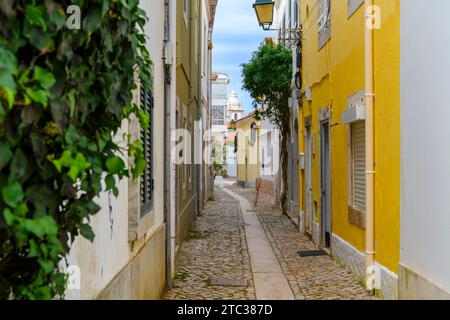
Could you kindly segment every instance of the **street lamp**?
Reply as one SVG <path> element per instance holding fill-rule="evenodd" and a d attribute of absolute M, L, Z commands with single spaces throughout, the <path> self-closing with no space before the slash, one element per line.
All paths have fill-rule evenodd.
<path fill-rule="evenodd" d="M 259 24 L 265 31 L 278 31 L 279 41 L 288 47 L 301 47 L 301 37 L 302 33 L 301 28 L 288 28 L 270 29 L 273 23 L 273 19 L 275 2 L 270 0 L 255 0 L 253 7 L 256 13 Z"/>
<path fill-rule="evenodd" d="M 264 30 L 268 31 L 273 23 L 273 18 L 274 8 L 275 2 L 274 2 L 270 0 L 256 0 L 256 1 L 253 6 L 254 9 L 256 13 L 259 24 Z"/>
<path fill-rule="evenodd" d="M 302 56 L 301 52 L 302 42 L 302 30 L 301 26 L 296 28 L 287 28 L 271 29 L 273 22 L 273 18 L 274 12 L 275 2 L 271 0 L 255 0 L 253 7 L 256 13 L 259 24 L 265 31 L 278 31 L 278 38 L 279 42 L 288 47 L 295 50 L 297 57 L 296 62 L 297 68 L 297 72 L 295 76 L 296 80 L 296 86 L 300 91 L 302 86 L 301 80 Z"/>

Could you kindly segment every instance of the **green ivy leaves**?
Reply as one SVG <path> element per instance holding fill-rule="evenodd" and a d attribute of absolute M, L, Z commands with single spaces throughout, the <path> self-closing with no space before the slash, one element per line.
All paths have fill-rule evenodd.
<path fill-rule="evenodd" d="M 5 142 L 1 141 L 0 142 L 0 170 L 1 170 L 12 160 L 13 156 L 13 154 L 9 147 Z"/>
<path fill-rule="evenodd" d="M 25 13 L 27 21 L 31 23 L 31 24 L 41 28 L 45 31 L 46 31 L 47 27 L 44 16 L 45 14 L 45 7 L 36 5 L 32 4 L 34 5 L 27 5 L 25 8 Z"/>
<path fill-rule="evenodd" d="M 49 89 L 55 84 L 56 80 L 52 73 L 49 70 L 36 66 L 34 70 L 34 79 L 39 82 L 42 88 L 45 89 Z"/>
<path fill-rule="evenodd" d="M 16 208 L 23 199 L 24 195 L 22 187 L 17 181 L 8 184 L 2 188 L 2 197 L 6 204 L 12 208 Z"/>
<path fill-rule="evenodd" d="M 55 166 L 58 172 L 62 172 L 63 168 L 69 168 L 68 175 L 74 183 L 76 180 L 79 176 L 86 176 L 85 170 L 89 168 L 92 165 L 87 161 L 82 153 L 77 153 L 74 157 L 71 150 L 67 150 L 63 152 L 63 153 L 60 159 L 54 160 L 50 160 Z"/>
<path fill-rule="evenodd" d="M 56 80 L 51 72 L 43 68 L 36 66 L 34 70 L 34 77 L 31 81 L 35 81 L 35 85 L 33 87 L 29 87 L 25 89 L 26 94 L 31 100 L 40 104 L 45 107 L 47 107 L 49 98 L 50 98 L 50 94 L 49 89 L 55 84 Z"/>
<path fill-rule="evenodd" d="M 106 166 L 108 170 L 109 173 L 113 175 L 118 174 L 122 174 L 122 173 L 125 168 L 125 164 L 123 160 L 120 157 L 116 156 L 110 156 L 106 161 Z"/>
<path fill-rule="evenodd" d="M 64 296 L 66 276 L 56 267 L 70 250 L 71 241 L 80 235 L 92 241 L 95 235 L 89 223 L 90 217 L 101 210 L 95 200 L 102 192 L 110 191 L 117 197 L 119 190 L 116 184 L 124 177 L 139 177 L 146 167 L 141 142 L 125 135 L 121 144 L 116 138 L 123 121 L 135 113 L 144 129 L 148 126 L 148 116 L 132 103 L 136 66 L 139 71 L 142 84 L 151 89 L 151 63 L 142 31 L 147 19 L 135 0 L 117 0 L 63 1 L 50 0 L 42 1 L 16 0 L 0 5 L 0 266 L 0 299 L 50 299 Z M 82 30 L 69 30 L 66 26 L 68 5 L 79 5 L 82 15 Z"/>
<path fill-rule="evenodd" d="M 18 73 L 17 62 L 16 57 L 8 50 L 4 48 L 0 47 L 0 93 L 3 92 L 5 96 L 8 103 L 8 107 L 11 108 L 13 104 L 16 92 L 16 84 L 14 78 Z M 3 112 L 0 105 L 0 123 L 2 123 L 2 118 L 4 118 L 4 110 Z"/>

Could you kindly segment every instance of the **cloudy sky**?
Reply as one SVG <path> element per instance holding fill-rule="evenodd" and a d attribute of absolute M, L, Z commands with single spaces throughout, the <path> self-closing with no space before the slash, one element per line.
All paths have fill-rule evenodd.
<path fill-rule="evenodd" d="M 213 52 L 213 71 L 227 73 L 231 78 L 231 82 L 229 88 L 230 93 L 234 88 L 238 93 L 239 98 L 247 114 L 252 108 L 252 101 L 248 93 L 242 90 L 242 85 L 241 70 L 240 65 L 249 61 L 253 51 L 257 49 L 260 43 L 264 41 L 264 38 L 272 34 L 264 31 L 259 26 L 252 6 L 255 0 L 219 0 L 216 15 L 213 36 L 214 47 Z"/>

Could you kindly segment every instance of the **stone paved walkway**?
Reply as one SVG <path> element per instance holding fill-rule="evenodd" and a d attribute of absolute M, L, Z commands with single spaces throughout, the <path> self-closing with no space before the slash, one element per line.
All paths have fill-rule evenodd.
<path fill-rule="evenodd" d="M 166 293 L 165 299 L 224 299 L 251 300 L 255 299 L 255 292 L 249 254 L 246 241 L 243 221 L 238 202 L 220 188 L 216 188 L 216 201 L 208 203 L 201 217 L 197 219 L 190 238 L 183 244 L 177 259 L 177 276 L 174 283 L 174 288 Z M 323 257 L 301 258 L 297 255 L 297 251 L 316 249 L 311 241 L 307 238 L 299 234 L 294 224 L 276 208 L 272 207 L 268 197 L 261 195 L 256 212 L 284 274 L 296 299 L 319 300 L 329 299 L 338 300 L 364 300 L 372 298 L 352 275 L 327 256 Z M 243 279 L 248 281 L 248 287 L 232 287 L 210 286 L 207 280 L 211 277 L 221 277 L 231 279 Z M 251 189 L 243 189 L 236 186 L 224 186 L 230 190 L 253 202 L 255 192 Z"/>
<path fill-rule="evenodd" d="M 244 224 L 238 202 L 217 187 L 214 201 L 208 203 L 202 214 L 196 221 L 189 238 L 183 244 L 177 258 L 177 275 L 174 281 L 174 288 L 165 294 L 165 299 L 187 299 L 191 300 L 202 299 L 212 299 L 255 300 L 255 294 L 248 250 L 245 237 Z M 208 281 L 210 277 L 249 281 L 247 287 L 235 287 L 209 286 Z"/>

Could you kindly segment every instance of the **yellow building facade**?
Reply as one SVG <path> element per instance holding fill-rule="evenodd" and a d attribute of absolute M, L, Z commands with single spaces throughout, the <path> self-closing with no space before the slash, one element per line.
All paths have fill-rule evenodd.
<path fill-rule="evenodd" d="M 179 137 L 179 142 L 186 142 L 186 149 L 179 156 L 183 158 L 182 163 L 178 164 L 176 170 L 176 240 L 178 246 L 182 243 L 190 228 L 198 208 L 197 201 L 198 193 L 197 195 L 198 182 L 196 179 L 196 167 L 194 163 L 194 129 L 195 121 L 199 121 L 201 116 L 200 103 L 200 68 L 202 64 L 201 56 L 202 50 L 200 39 L 202 39 L 201 18 L 202 2 L 199 0 L 193 0 L 189 1 L 177 0 L 177 18 L 176 65 L 176 128 L 184 130 L 186 133 Z"/>
<path fill-rule="evenodd" d="M 301 0 L 300 5 L 300 17 L 303 34 L 302 43 L 303 70 L 302 105 L 298 108 L 301 115 L 299 122 L 300 134 L 299 152 L 304 158 L 304 165 L 300 173 L 301 183 L 300 193 L 303 230 L 310 235 L 318 246 L 329 249 L 331 254 L 350 269 L 359 277 L 366 278 L 366 241 L 368 224 L 366 210 L 366 178 L 373 173 L 373 206 L 374 218 L 373 229 L 374 257 L 373 286 L 386 298 L 397 298 L 397 276 L 399 257 L 400 225 L 400 0 L 373 0 L 375 6 L 367 10 L 368 1 L 359 0 L 341 1 L 319 0 Z M 367 42 L 366 23 L 366 11 L 375 17 L 371 52 L 373 57 L 369 62 L 373 69 L 374 95 L 366 91 L 368 54 L 364 47 Z M 373 137 L 366 130 L 367 113 L 366 102 L 374 96 Z M 368 142 L 373 141 L 374 172 L 367 172 L 366 161 Z"/>
<path fill-rule="evenodd" d="M 256 187 L 256 181 L 259 176 L 259 133 L 260 123 L 253 118 L 253 113 L 235 122 L 236 124 L 236 136 L 235 145 L 237 164 L 237 183 L 244 187 Z"/>

